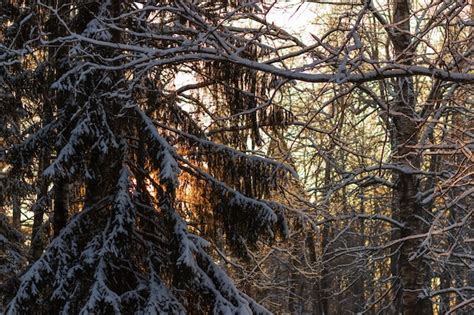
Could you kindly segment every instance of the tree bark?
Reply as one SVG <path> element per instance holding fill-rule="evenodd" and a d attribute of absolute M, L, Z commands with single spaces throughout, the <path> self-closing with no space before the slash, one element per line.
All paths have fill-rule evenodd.
<path fill-rule="evenodd" d="M 53 216 L 52 224 L 54 237 L 58 236 L 60 231 L 66 224 L 68 219 L 69 201 L 69 182 L 67 178 L 62 178 L 54 180 L 54 193 Z M 61 46 L 59 47 L 51 46 L 48 50 L 48 59 L 51 64 L 52 72 L 49 79 L 49 83 L 52 84 L 65 73 L 67 69 L 62 60 L 67 54 L 67 49 Z M 51 15 L 47 23 L 48 37 L 52 40 L 65 35 L 65 31 L 60 22 L 55 15 Z M 51 90 L 51 98 L 54 103 L 56 111 L 59 113 L 64 112 L 67 100 L 67 96 L 65 92 Z M 63 5 L 58 13 L 67 12 L 69 6 Z M 61 143 L 56 144 L 56 152 L 60 151 L 62 147 Z M 68 139 L 69 135 L 68 133 L 63 135 Z M 50 3 L 52 6 L 54 3 Z"/>
<path fill-rule="evenodd" d="M 320 314 L 326 315 L 330 314 L 330 294 L 331 290 L 330 279 L 328 275 L 328 271 L 326 267 L 325 260 L 327 256 L 325 252 L 329 243 L 330 229 L 329 224 L 323 224 L 322 229 L 321 238 L 322 260 L 322 264 L 321 277 L 319 286 L 320 290 Z M 326 198 L 329 191 L 329 187 L 331 179 L 331 173 L 332 169 L 331 164 L 331 154 L 328 154 L 328 158 L 326 161 L 324 179 L 324 187 L 326 187 L 325 196 Z M 332 151 L 332 146 L 328 152 Z M 325 209 L 328 210 L 328 208 Z"/>
<path fill-rule="evenodd" d="M 416 196 L 420 190 L 418 176 L 412 171 L 420 168 L 420 158 L 413 146 L 417 144 L 419 135 L 417 120 L 416 102 L 412 77 L 402 77 L 396 79 L 397 94 L 393 110 L 391 114 L 395 127 L 396 156 L 395 161 L 400 167 L 401 171 L 397 171 L 397 179 L 395 191 L 395 197 L 396 211 L 400 220 L 404 225 L 400 232 L 400 237 L 403 238 L 423 233 L 423 208 L 417 201 Z M 408 315 L 432 314 L 431 300 L 423 297 L 423 289 L 429 285 L 427 270 L 422 258 L 422 254 L 417 254 L 419 241 L 415 239 L 404 241 L 400 251 L 397 267 L 401 284 L 401 301 L 403 314 Z M 393 4 L 393 22 L 394 26 L 392 42 L 397 61 L 406 65 L 412 65 L 413 49 L 410 45 L 412 36 L 410 32 L 410 10 L 411 0 L 395 0 Z"/>
<path fill-rule="evenodd" d="M 18 230 L 22 229 L 21 228 L 21 199 L 18 195 L 14 195 L 13 197 L 12 195 L 12 219 L 13 227 Z"/>
<path fill-rule="evenodd" d="M 69 187 L 67 180 L 62 179 L 55 182 L 54 186 L 55 190 L 54 206 L 53 219 L 53 229 L 54 237 L 58 236 L 60 232 L 65 226 L 67 222 L 68 218 L 69 201 L 68 190 L 69 192 L 68 185 Z"/>
<path fill-rule="evenodd" d="M 35 203 L 32 210 L 34 214 L 32 232 L 31 241 L 31 245 L 30 254 L 33 261 L 37 260 L 42 254 L 44 246 L 43 238 L 41 234 L 41 230 L 43 225 L 44 215 L 48 202 L 47 200 L 48 198 L 47 194 L 48 190 L 48 182 L 45 178 L 41 178 L 39 184 L 38 191 Z M 40 154 L 39 167 L 38 171 L 41 175 L 44 170 L 49 164 L 50 156 L 50 150 L 45 148 Z M 47 108 L 42 110 L 47 113 L 45 116 L 50 116 L 50 110 L 51 109 Z"/>

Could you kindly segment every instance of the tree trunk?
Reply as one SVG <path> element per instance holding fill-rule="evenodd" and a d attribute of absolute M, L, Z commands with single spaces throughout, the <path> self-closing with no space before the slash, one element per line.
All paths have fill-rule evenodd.
<path fill-rule="evenodd" d="M 45 178 L 41 178 L 39 184 L 36 202 L 33 207 L 34 218 L 33 222 L 30 253 L 31 257 L 34 261 L 38 259 L 42 254 L 44 248 L 43 237 L 41 231 L 43 225 L 44 215 L 48 202 L 48 198 L 47 194 L 48 190 L 48 182 Z M 40 175 L 49 164 L 50 156 L 50 150 L 45 148 L 40 154 L 39 167 L 38 171 Z M 47 108 L 42 110 L 47 113 L 45 116 L 50 116 L 50 110 L 51 109 Z M 47 104 L 46 107 L 50 107 Z"/>
<path fill-rule="evenodd" d="M 54 237 L 58 236 L 61 229 L 66 225 L 68 217 L 69 202 L 68 197 L 69 189 L 68 180 L 64 178 L 54 180 L 54 192 L 53 215 L 52 224 Z M 48 79 L 49 86 L 63 75 L 67 70 L 63 60 L 62 59 L 66 56 L 68 51 L 65 46 L 61 46 L 57 47 L 52 44 L 48 49 L 48 60 L 51 65 L 51 72 Z M 51 14 L 47 22 L 46 27 L 49 39 L 53 40 L 66 34 L 65 30 L 61 23 L 54 14 Z M 50 90 L 50 98 L 54 104 L 54 110 L 61 114 L 64 110 L 67 99 L 67 94 L 63 91 Z M 63 5 L 59 13 L 69 10 L 68 5 Z M 62 147 L 62 143 L 56 143 L 56 152 L 60 151 Z M 55 1 L 50 1 L 49 5 L 54 5 Z M 70 134 L 64 134 L 63 137 L 68 138 Z"/>
<path fill-rule="evenodd" d="M 18 230 L 22 229 L 21 228 L 21 198 L 17 195 L 13 195 L 12 198 L 12 219 L 13 227 Z"/>
<path fill-rule="evenodd" d="M 68 193 L 68 184 L 66 180 L 59 180 L 55 182 L 55 190 L 53 222 L 53 229 L 54 237 L 58 236 L 62 228 L 66 225 L 68 217 L 69 202 Z"/>
<path fill-rule="evenodd" d="M 322 259 L 321 258 L 322 264 L 321 277 L 319 286 L 320 290 L 320 313 L 326 315 L 330 314 L 330 304 L 331 280 L 328 275 L 328 271 L 325 262 L 327 256 L 325 253 L 328 248 L 327 247 L 329 243 L 330 231 L 329 223 L 325 223 L 322 227 L 321 239 Z M 331 156 L 329 153 L 326 162 L 324 178 L 324 183 L 325 191 L 324 196 L 326 199 L 329 191 L 329 187 L 331 179 Z M 330 210 L 326 206 L 326 211 Z M 332 148 L 328 151 L 331 152 Z M 329 201 L 325 204 L 328 205 Z"/>
<path fill-rule="evenodd" d="M 423 208 L 417 201 L 416 196 L 420 190 L 418 176 L 412 171 L 420 168 L 420 158 L 413 146 L 418 143 L 419 132 L 417 123 L 416 104 L 413 81 L 411 77 L 401 77 L 396 80 L 397 95 L 394 108 L 391 114 L 395 127 L 396 156 L 395 161 L 400 167 L 400 171 L 396 173 L 397 179 L 395 191 L 395 197 L 396 211 L 401 222 L 405 225 L 400 232 L 400 237 L 403 238 L 423 233 L 424 229 L 422 220 L 423 214 Z M 404 315 L 432 314 L 431 300 L 423 297 L 423 290 L 429 283 L 427 270 L 422 259 L 422 254 L 417 254 L 419 241 L 414 239 L 404 241 L 401 248 L 397 266 L 401 283 L 401 301 Z M 411 41 L 410 24 L 410 0 L 395 0 L 393 4 L 393 20 L 394 28 L 392 41 L 397 61 L 406 65 L 411 65 L 413 49 L 410 45 Z"/>

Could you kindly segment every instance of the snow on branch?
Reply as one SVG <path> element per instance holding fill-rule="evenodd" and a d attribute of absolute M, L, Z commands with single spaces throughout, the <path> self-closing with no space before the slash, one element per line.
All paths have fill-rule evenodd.
<path fill-rule="evenodd" d="M 255 155 L 246 154 L 240 151 L 228 146 L 221 144 L 216 143 L 185 132 L 158 122 L 154 123 L 161 128 L 168 130 L 183 137 L 187 138 L 195 142 L 201 146 L 207 149 L 211 152 L 217 154 L 224 154 L 236 160 L 241 159 L 245 160 L 249 165 L 268 165 L 273 167 L 274 169 L 278 170 L 280 169 L 288 173 L 295 178 L 298 178 L 298 174 L 296 172 L 294 168 L 287 164 L 279 162 L 275 160 Z"/>
<path fill-rule="evenodd" d="M 273 227 L 278 221 L 278 217 L 274 210 L 269 205 L 266 201 L 254 199 L 247 196 L 234 189 L 193 165 L 190 162 L 183 158 L 179 158 L 180 161 L 187 165 L 187 166 L 182 165 L 181 167 L 192 174 L 199 177 L 212 184 L 221 194 L 224 202 L 225 200 L 226 207 L 230 208 L 235 207 L 241 210 L 245 209 L 250 216 L 255 210 L 257 217 L 248 217 L 247 220 L 254 222 L 257 226 L 259 228 L 248 232 L 252 234 L 257 234 L 262 227 L 267 231 L 272 238 L 274 236 Z"/>
<path fill-rule="evenodd" d="M 149 270 L 148 289 L 149 293 L 146 301 L 144 310 L 145 314 L 149 314 L 156 315 L 165 312 L 168 314 L 185 315 L 186 311 L 183 305 L 177 299 L 169 289 L 164 285 L 157 272 L 153 261 L 158 256 L 153 249 L 152 245 L 148 243 L 148 254 L 147 261 Z"/>
<path fill-rule="evenodd" d="M 18 144 L 13 145 L 12 149 L 8 155 L 8 159 L 15 165 L 18 167 L 22 167 L 29 164 L 33 158 L 34 155 L 31 153 L 37 150 L 41 147 L 43 147 L 45 142 L 48 142 L 49 138 L 54 130 L 57 126 L 57 121 L 52 122 L 47 124 L 30 135 L 22 142 Z"/>
<path fill-rule="evenodd" d="M 98 309 L 100 309 L 100 304 L 103 303 L 107 305 L 111 306 L 115 314 L 121 314 L 120 307 L 121 302 L 119 297 L 114 291 L 109 288 L 107 284 L 106 267 L 104 257 L 101 257 L 94 276 L 94 283 L 92 288 L 88 299 L 85 306 L 81 310 L 79 314 L 82 315 L 87 315 L 93 313 Z"/>
<path fill-rule="evenodd" d="M 70 138 L 65 146 L 61 150 L 56 158 L 53 163 L 44 170 L 43 175 L 47 177 L 57 177 L 55 176 L 63 177 L 69 175 L 74 174 L 76 170 L 73 167 L 68 169 L 68 164 L 70 164 L 71 159 L 77 157 L 78 154 L 80 154 L 80 147 L 86 137 L 93 136 L 94 132 L 91 126 L 92 123 L 89 115 L 87 115 L 79 120 L 75 128 L 71 132 Z"/>
<path fill-rule="evenodd" d="M 135 206 L 130 197 L 130 179 L 132 175 L 129 168 L 124 161 L 119 172 L 116 190 L 112 203 L 112 217 L 110 218 L 102 235 L 102 244 L 100 248 L 92 248 L 92 253 L 91 260 L 98 259 L 94 275 L 94 282 L 87 301 L 83 308 L 81 309 L 80 314 L 89 314 L 95 312 L 103 304 L 107 305 L 112 308 L 115 314 L 121 314 L 121 297 L 108 286 L 108 272 L 110 261 L 122 257 L 128 258 L 128 242 L 124 241 L 130 239 L 135 223 Z M 95 251 L 98 255 L 93 255 Z M 94 239 L 94 244 L 97 244 Z"/>
<path fill-rule="evenodd" d="M 21 244 L 24 242 L 24 238 L 22 234 L 12 226 L 9 224 L 7 216 L 0 212 L 0 248 L 2 255 L 0 261 L 1 262 L 0 269 L 0 279 L 4 279 L 15 276 L 19 272 L 26 262 L 25 255 Z M 0 288 L 0 292 L 3 294 L 3 288 Z M 0 301 L 2 301 L 1 297 Z"/>
<path fill-rule="evenodd" d="M 104 252 L 111 253 L 116 257 L 121 255 L 117 242 L 121 235 L 128 237 L 132 231 L 135 220 L 135 206 L 130 197 L 130 180 L 131 174 L 127 165 L 123 163 L 122 168 L 120 172 L 117 186 L 117 190 L 114 196 L 112 208 L 113 218 L 111 222 L 111 229 L 105 239 L 104 245 L 101 251 L 101 256 Z"/>
<path fill-rule="evenodd" d="M 160 164 L 160 178 L 161 182 L 169 185 L 174 188 L 177 187 L 178 183 L 179 167 L 175 157 L 176 157 L 176 153 L 174 148 L 170 145 L 166 139 L 161 136 L 150 118 L 136 105 L 132 105 L 134 109 L 141 119 L 153 142 L 158 145 L 159 151 L 156 157 Z"/>
<path fill-rule="evenodd" d="M 26 312 L 30 309 L 31 304 L 38 303 L 37 299 L 43 294 L 42 289 L 44 286 L 53 284 L 54 287 L 59 288 L 51 296 L 56 297 L 61 296 L 63 299 L 68 292 L 64 289 L 71 280 L 70 276 L 74 275 L 74 269 L 68 270 L 67 266 L 71 258 L 75 256 L 74 238 L 76 237 L 84 218 L 94 208 L 88 208 L 76 215 L 52 242 L 48 245 L 43 254 L 38 260 L 29 267 L 28 271 L 21 276 L 21 284 L 14 297 L 7 306 L 5 313 L 7 315 L 13 315 Z M 67 276 L 63 273 L 67 270 Z"/>
<path fill-rule="evenodd" d="M 205 292 L 212 295 L 213 299 L 213 314 L 270 314 L 267 310 L 257 304 L 257 303 L 237 289 L 230 278 L 215 264 L 204 248 L 209 246 L 209 243 L 201 238 L 188 232 L 185 223 L 172 207 L 168 198 L 165 196 L 161 200 L 160 207 L 167 212 L 169 219 L 173 224 L 176 237 L 178 257 L 177 259 L 178 267 L 184 267 L 184 272 L 190 272 L 191 276 L 186 276 L 186 281 L 193 281 L 192 285 L 197 287 L 200 292 Z M 198 280 L 196 283 L 192 279 Z"/>

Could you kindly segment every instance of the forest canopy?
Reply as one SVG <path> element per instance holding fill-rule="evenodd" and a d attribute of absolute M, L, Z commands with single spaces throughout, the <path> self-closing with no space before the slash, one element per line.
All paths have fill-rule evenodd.
<path fill-rule="evenodd" d="M 470 0 L 313 0 L 131 1 L 109 0 L 1 0 L 0 11 L 0 314 L 401 314 L 471 314 L 474 310 L 474 27 L 474 2 Z"/>

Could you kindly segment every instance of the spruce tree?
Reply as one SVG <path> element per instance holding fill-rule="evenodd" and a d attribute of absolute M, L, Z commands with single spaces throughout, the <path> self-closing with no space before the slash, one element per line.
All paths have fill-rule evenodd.
<path fill-rule="evenodd" d="M 123 3 L 119 1 L 72 2 L 56 7 L 54 2 L 33 1 L 27 5 L 28 16 L 21 27 L 30 27 L 30 36 L 16 51 L 18 60 L 40 61 L 24 70 L 42 71 L 41 87 L 39 93 L 44 99 L 34 99 L 36 95 L 29 96 L 42 110 L 31 135 L 11 151 L 11 162 L 20 170 L 30 163 L 38 163 L 37 172 L 38 197 L 46 208 L 36 211 L 32 243 L 44 222 L 43 214 L 49 211 L 53 224 L 53 238 L 41 254 L 42 246 L 34 247 L 32 263 L 22 276 L 19 288 L 7 306 L 6 314 L 35 312 L 56 314 L 165 313 L 263 314 L 268 312 L 251 298 L 237 289 L 225 272 L 214 262 L 214 253 L 200 231 L 188 227 L 183 209 L 177 195 L 184 174 L 198 180 L 209 191 L 208 215 L 224 226 L 225 236 L 231 248 L 241 255 L 261 237 L 269 240 L 286 231 L 282 205 L 264 200 L 278 187 L 278 180 L 295 175 L 293 169 L 276 161 L 240 152 L 234 140 L 234 148 L 207 138 L 200 124 L 172 98 L 169 89 L 179 69 L 176 65 L 182 55 L 193 53 L 197 58 L 185 57 L 196 71 L 215 73 L 212 67 L 223 68 L 223 64 L 204 65 L 199 61 L 200 51 L 207 51 L 206 46 L 227 44 L 203 39 L 212 35 L 211 27 L 219 27 L 219 16 L 231 10 L 233 4 L 222 3 L 198 5 L 180 1 L 156 4 Z M 255 94 L 255 83 L 245 86 L 237 82 L 247 79 L 247 73 L 234 66 L 230 89 Z M 79 209 L 65 225 L 65 200 L 76 200 Z M 243 98 L 250 102 L 220 112 L 232 114 L 255 105 L 255 101 Z M 254 141 L 259 141 L 257 120 L 255 116 L 251 121 Z M 235 95 L 230 104 L 215 102 L 219 106 L 234 106 L 240 97 Z M 245 43 L 245 38 L 234 37 L 232 41 Z M 221 93 L 233 93 L 226 88 Z M 255 10 L 249 3 L 248 11 Z"/>

